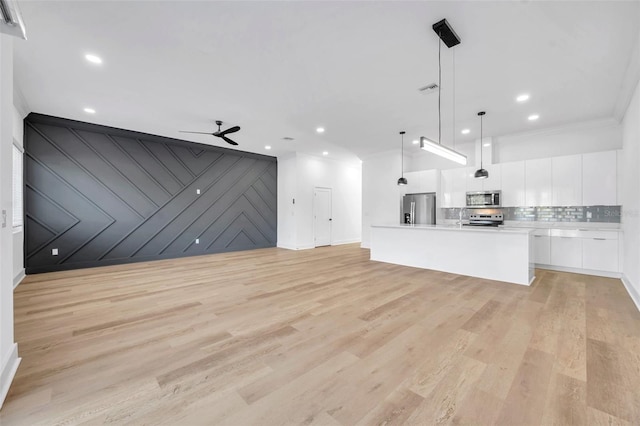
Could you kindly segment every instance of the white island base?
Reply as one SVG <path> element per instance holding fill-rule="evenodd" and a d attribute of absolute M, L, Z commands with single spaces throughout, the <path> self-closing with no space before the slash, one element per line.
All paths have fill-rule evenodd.
<path fill-rule="evenodd" d="M 371 260 L 440 271 L 469 276 L 524 285 L 529 285 L 534 281 L 533 242 L 529 235 L 533 230 L 521 229 L 486 228 L 434 225 L 397 225 L 371 225 Z"/>

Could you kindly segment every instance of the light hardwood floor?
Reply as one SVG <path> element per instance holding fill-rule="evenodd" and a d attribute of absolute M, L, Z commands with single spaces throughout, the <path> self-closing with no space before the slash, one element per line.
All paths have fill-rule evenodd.
<path fill-rule="evenodd" d="M 368 261 L 369 251 L 352 245 L 301 251 L 269 249 L 28 276 L 15 292 L 15 326 L 22 363 L 0 415 L 1 425 L 98 424 L 350 425 L 397 424 L 434 425 L 444 424 L 561 425 L 640 424 L 640 316 L 619 280 L 539 270 L 533 286 L 527 287 Z"/>

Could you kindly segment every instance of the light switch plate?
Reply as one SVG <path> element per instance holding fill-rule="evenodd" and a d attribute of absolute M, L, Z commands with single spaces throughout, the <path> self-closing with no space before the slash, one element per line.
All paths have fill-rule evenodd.
<path fill-rule="evenodd" d="M 6 227 L 7 223 L 7 212 L 6 210 L 2 210 L 2 223 L 1 227 L 4 228 Z"/>
<path fill-rule="evenodd" d="M 199 240 L 198 237 L 195 241 L 195 244 L 199 244 Z"/>
<path fill-rule="evenodd" d="M 196 194 L 198 194 L 198 196 L 201 192 L 201 190 L 200 189 L 196 189 Z"/>
<path fill-rule="evenodd" d="M 52 254 L 53 256 L 57 256 L 58 254 L 58 248 L 53 248 L 52 250 Z"/>

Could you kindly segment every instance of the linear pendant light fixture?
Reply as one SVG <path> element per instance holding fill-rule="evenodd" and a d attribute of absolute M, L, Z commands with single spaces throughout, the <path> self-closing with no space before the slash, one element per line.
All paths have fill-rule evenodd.
<path fill-rule="evenodd" d="M 401 135 L 401 178 L 398 179 L 397 184 L 400 185 L 407 185 L 408 182 L 406 178 L 404 178 L 403 173 L 403 148 L 404 144 L 403 142 L 404 134 L 407 132 L 403 131 L 402 130 L 399 134 Z"/>
<path fill-rule="evenodd" d="M 483 145 L 482 141 L 483 129 L 483 117 L 485 114 L 484 110 L 480 112 L 478 112 L 478 116 L 479 116 L 481 121 L 480 144 L 480 152 L 481 162 L 480 169 L 477 170 L 474 175 L 475 178 L 484 179 L 488 178 L 489 174 L 487 170 L 483 168 Z"/>
<path fill-rule="evenodd" d="M 433 30 L 437 33 L 439 38 L 438 43 L 438 123 L 438 143 L 426 137 L 420 137 L 420 147 L 424 150 L 463 165 L 467 165 L 467 160 L 466 156 L 456 151 L 441 144 L 441 43 L 443 42 L 450 48 L 460 43 L 460 39 L 445 19 L 444 19 L 432 25 Z"/>

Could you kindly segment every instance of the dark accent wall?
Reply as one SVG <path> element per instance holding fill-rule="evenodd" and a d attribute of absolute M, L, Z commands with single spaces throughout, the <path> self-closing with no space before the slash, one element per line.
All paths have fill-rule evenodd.
<path fill-rule="evenodd" d="M 276 246 L 277 224 L 277 159 L 272 157 L 194 143 L 37 114 L 30 114 L 25 120 L 25 262 L 27 273 L 34 273 L 268 247 Z M 58 256 L 51 255 L 54 248 L 58 249 Z"/>

